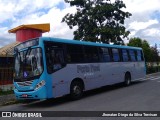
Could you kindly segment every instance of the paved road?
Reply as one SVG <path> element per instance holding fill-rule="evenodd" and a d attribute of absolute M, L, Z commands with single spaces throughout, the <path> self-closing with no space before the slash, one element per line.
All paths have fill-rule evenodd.
<path fill-rule="evenodd" d="M 142 79 L 139 81 L 132 83 L 132 85 L 128 87 L 124 87 L 120 84 L 112 86 L 109 86 L 102 88 L 86 92 L 83 98 L 79 100 L 75 101 L 71 101 L 66 97 L 56 99 L 52 99 L 47 101 L 43 101 L 29 104 L 21 104 L 23 103 L 18 104 L 0 107 L 0 111 L 160 111 L 160 73 L 157 74 L 149 75 L 144 79 Z M 86 120 L 95 120 L 98 118 L 77 118 L 75 119 Z M 151 118 L 145 118 L 145 120 L 148 119 L 148 120 Z M 157 120 L 159 119 L 157 118 L 153 118 Z M 136 118 L 129 118 L 131 119 L 135 119 Z M 60 118 L 63 119 L 67 119 L 65 118 Z M 121 119 L 125 119 L 123 118 L 118 118 Z M 136 119 L 141 119 L 142 118 L 138 118 Z M 67 118 L 70 119 L 72 118 Z M 113 118 L 108 118 L 111 119 Z"/>

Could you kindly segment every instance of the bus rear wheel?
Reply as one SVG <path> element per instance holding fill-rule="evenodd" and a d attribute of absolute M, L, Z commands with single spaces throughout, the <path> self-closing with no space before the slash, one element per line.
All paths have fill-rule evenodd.
<path fill-rule="evenodd" d="M 77 100 L 81 98 L 83 94 L 83 84 L 81 82 L 77 81 L 73 81 L 73 83 L 71 83 L 70 91 L 70 95 L 72 100 Z"/>
<path fill-rule="evenodd" d="M 125 86 L 129 86 L 131 83 L 131 77 L 129 73 L 126 73 L 125 75 L 125 79 L 124 84 Z"/>

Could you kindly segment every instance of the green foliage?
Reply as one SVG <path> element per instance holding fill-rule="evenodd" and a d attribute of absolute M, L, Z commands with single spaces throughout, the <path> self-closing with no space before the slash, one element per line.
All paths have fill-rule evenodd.
<path fill-rule="evenodd" d="M 152 60 L 151 56 L 150 58 L 152 50 L 151 49 L 148 42 L 145 40 L 143 40 L 142 43 L 142 47 L 144 54 L 144 55 L 146 62 L 151 62 L 151 58 Z"/>
<path fill-rule="evenodd" d="M 151 55 L 150 56 L 151 60 L 149 61 L 153 62 L 157 62 L 158 64 L 159 60 L 159 56 L 158 53 L 159 55 L 156 45 L 155 47 L 151 47 Z"/>
<path fill-rule="evenodd" d="M 149 74 L 159 72 L 160 72 L 160 66 L 147 66 L 147 72 L 146 70 L 147 74 Z"/>
<path fill-rule="evenodd" d="M 3 91 L 1 88 L 0 90 L 0 96 L 3 95 L 13 94 L 14 93 L 13 90 Z"/>
<path fill-rule="evenodd" d="M 150 47 L 148 42 L 145 40 L 143 40 L 139 38 L 131 38 L 128 44 L 128 46 L 141 47 L 143 49 L 144 55 L 146 62 L 158 62 L 159 60 L 158 52 L 156 47 Z"/>
<path fill-rule="evenodd" d="M 143 41 L 139 38 L 131 38 L 128 44 L 128 46 L 129 46 L 142 47 L 142 43 Z"/>
<path fill-rule="evenodd" d="M 66 22 L 71 30 L 74 26 L 78 26 L 78 28 L 75 32 L 74 30 L 74 39 L 80 40 L 84 40 L 96 42 L 97 41 L 105 43 L 114 42 L 115 44 L 119 44 L 124 42 L 123 41 L 120 36 L 121 36 L 124 38 L 128 36 L 130 32 L 128 30 L 127 32 L 124 26 L 123 27 L 124 21 L 125 19 L 130 17 L 131 15 L 131 13 L 122 11 L 122 8 L 126 8 L 126 7 L 122 0 L 115 0 L 115 2 L 111 4 L 111 0 L 66 0 L 64 1 L 70 4 L 70 6 L 76 6 L 77 10 L 78 11 L 74 14 L 71 14 L 69 13 L 63 17 L 62 22 Z"/>

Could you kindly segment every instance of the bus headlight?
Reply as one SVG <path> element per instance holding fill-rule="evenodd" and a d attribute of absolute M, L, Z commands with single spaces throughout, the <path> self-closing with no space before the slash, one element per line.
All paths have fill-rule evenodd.
<path fill-rule="evenodd" d="M 43 79 L 41 82 L 36 85 L 35 90 L 39 89 L 40 88 L 45 85 L 45 81 Z"/>

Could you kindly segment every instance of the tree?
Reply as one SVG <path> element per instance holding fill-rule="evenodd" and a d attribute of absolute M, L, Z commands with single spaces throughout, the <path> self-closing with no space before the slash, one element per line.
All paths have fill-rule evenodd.
<path fill-rule="evenodd" d="M 124 26 L 124 21 L 125 19 L 130 17 L 131 15 L 131 13 L 122 11 L 121 9 L 126 7 L 122 0 L 115 0 L 114 4 L 113 2 L 112 4 L 111 0 L 65 0 L 65 2 L 70 4 L 70 6 L 76 6 L 77 10 L 78 11 L 74 14 L 71 14 L 69 13 L 64 16 L 62 20 L 62 22 L 66 22 L 70 29 L 71 29 L 76 26 L 78 26 L 78 28 L 75 32 L 74 30 L 74 39 L 87 41 L 100 42 L 107 43 L 112 42 L 116 44 L 124 43 L 121 37 L 123 37 L 124 38 L 128 36 L 130 32 L 128 31 L 126 31 L 126 29 Z"/>
<path fill-rule="evenodd" d="M 142 47 L 144 54 L 144 55 L 146 62 L 151 62 L 152 61 L 151 54 L 152 56 L 151 49 L 148 42 L 145 40 L 143 40 L 142 43 Z"/>
<path fill-rule="evenodd" d="M 157 44 L 155 44 L 155 47 L 151 47 L 151 57 L 150 55 L 151 59 L 152 57 L 151 62 L 157 62 L 158 65 L 159 57 L 158 53 L 159 55 L 157 48 Z"/>
<path fill-rule="evenodd" d="M 159 56 L 158 55 L 158 51 L 156 45 L 154 46 L 156 47 L 150 47 L 149 43 L 145 40 L 143 40 L 139 38 L 131 38 L 128 44 L 128 46 L 141 47 L 143 49 L 144 55 L 146 62 L 158 62 L 159 60 L 158 61 Z"/>
<path fill-rule="evenodd" d="M 142 47 L 142 40 L 139 38 L 131 38 L 128 44 L 128 46 L 141 47 Z"/>

